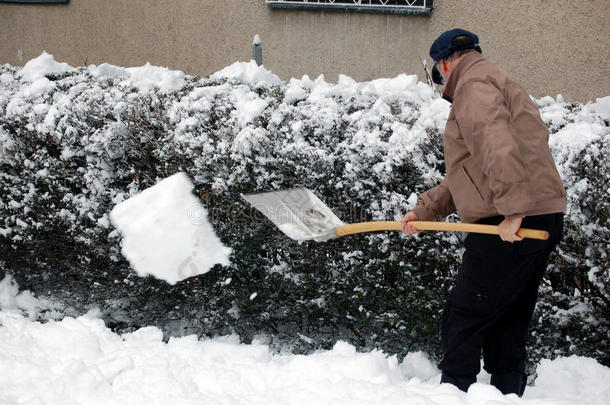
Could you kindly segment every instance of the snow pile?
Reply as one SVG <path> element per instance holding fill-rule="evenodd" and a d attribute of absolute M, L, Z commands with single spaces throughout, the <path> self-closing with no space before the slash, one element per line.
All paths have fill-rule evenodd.
<path fill-rule="evenodd" d="M 160 93 L 164 94 L 176 91 L 183 87 L 185 83 L 185 74 L 181 71 L 176 71 L 163 67 L 153 66 L 149 63 L 139 67 L 124 68 L 104 63 L 98 66 L 90 65 L 86 70 L 94 77 L 100 79 L 100 78 L 121 79 L 121 85 L 129 88 L 133 87 L 144 93 L 150 91 L 158 90 Z"/>
<path fill-rule="evenodd" d="M 551 393 L 555 397 L 576 403 L 589 404 L 606 404 L 610 402 L 610 369 L 601 365 L 593 359 L 575 356 L 552 360 L 542 359 L 537 368 L 537 377 L 535 385 L 528 392 L 527 398 L 545 398 Z"/>
<path fill-rule="evenodd" d="M 253 84 L 274 85 L 278 85 L 282 84 L 282 80 L 277 76 L 263 67 L 265 66 L 258 66 L 254 60 L 247 62 L 236 62 L 215 73 L 210 77 L 213 79 L 229 79 L 253 83 Z"/>
<path fill-rule="evenodd" d="M 231 249 L 224 246 L 216 235 L 208 220 L 207 211 L 192 194 L 193 184 L 185 173 L 178 173 L 164 180 L 115 206 L 110 215 L 110 220 L 123 236 L 121 252 L 129 261 L 140 276 L 151 275 L 172 284 L 190 277 L 206 273 L 216 264 L 228 265 Z"/>
<path fill-rule="evenodd" d="M 59 319 L 64 316 L 61 311 L 63 309 L 61 304 L 48 299 L 35 297 L 31 292 L 27 290 L 19 292 L 19 287 L 12 276 L 7 275 L 0 282 L 0 310 L 7 313 L 24 314 L 31 320 L 35 320 L 41 317 L 45 319 Z"/>
<path fill-rule="evenodd" d="M 61 63 L 56 61 L 53 56 L 45 51 L 38 57 L 28 61 L 20 71 L 20 76 L 24 81 L 33 82 L 44 78 L 48 75 L 60 75 L 76 71 L 77 70 L 66 63 Z"/>
<path fill-rule="evenodd" d="M 180 89 L 184 84 L 185 75 L 183 72 L 170 70 L 168 68 L 153 66 L 147 63 L 144 66 L 140 67 L 127 68 L 126 70 L 129 75 L 127 82 L 129 85 L 136 87 L 141 91 L 159 89 L 161 93 L 168 93 Z"/>
<path fill-rule="evenodd" d="M 414 353 L 401 363 L 380 351 L 358 353 L 353 346 L 339 340 L 330 351 L 319 351 L 309 355 L 273 354 L 266 345 L 255 343 L 249 345 L 239 344 L 238 339 L 229 337 L 199 341 L 194 335 L 170 339 L 168 343 L 163 343 L 161 330 L 150 327 L 122 335 L 114 334 L 99 320 L 86 317 L 66 318 L 59 322 L 35 323 L 16 315 L 1 312 L 0 321 L 0 402 L 52 404 L 63 403 L 86 404 L 266 404 L 338 404 L 505 405 L 605 405 L 610 398 L 610 369 L 601 366 L 593 360 L 574 357 L 545 362 L 538 368 L 540 385 L 532 388 L 532 397 L 537 400 L 519 399 L 513 395 L 505 397 L 493 387 L 482 383 L 474 384 L 466 395 L 450 385 L 440 385 L 438 370 L 422 353 Z"/>

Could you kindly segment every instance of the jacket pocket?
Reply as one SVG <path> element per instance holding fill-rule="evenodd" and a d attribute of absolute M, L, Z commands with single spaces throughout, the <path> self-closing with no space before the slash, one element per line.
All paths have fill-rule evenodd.
<path fill-rule="evenodd" d="M 461 169 L 466 179 L 466 182 L 469 183 L 472 188 L 476 193 L 481 201 L 484 201 L 484 198 L 479 188 L 473 180 L 469 173 L 468 172 L 465 166 L 464 165 Z"/>
<path fill-rule="evenodd" d="M 464 221 L 470 221 L 494 215 L 495 211 L 492 200 L 484 197 L 487 193 L 481 188 L 485 185 L 480 185 L 474 180 L 476 177 L 471 175 L 468 169 L 468 165 L 464 164 L 456 168 L 452 173 L 448 175 L 448 184 L 460 218 Z"/>

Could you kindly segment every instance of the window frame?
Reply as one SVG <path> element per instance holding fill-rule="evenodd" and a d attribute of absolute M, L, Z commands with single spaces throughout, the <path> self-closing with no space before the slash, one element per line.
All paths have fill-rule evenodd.
<path fill-rule="evenodd" d="M 70 0 L 0 0 L 0 3 L 26 4 L 35 4 L 39 5 L 44 4 L 68 4 Z"/>
<path fill-rule="evenodd" d="M 399 0 L 307 0 L 266 0 L 268 7 L 274 9 L 301 10 L 337 10 L 376 13 L 406 14 L 413 15 L 430 15 L 432 11 L 434 0 L 406 0 L 400 1 L 408 4 L 402 5 L 398 5 Z M 414 5 L 418 3 L 423 3 L 423 5 Z M 392 1 L 392 4 L 386 4 L 390 1 Z"/>

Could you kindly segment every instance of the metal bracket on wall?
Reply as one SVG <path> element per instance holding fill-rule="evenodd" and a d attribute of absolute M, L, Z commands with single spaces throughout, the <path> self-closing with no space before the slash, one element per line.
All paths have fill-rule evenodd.
<path fill-rule="evenodd" d="M 430 15 L 433 8 L 433 0 L 266 0 L 267 5 L 271 8 L 280 9 L 319 10 L 339 10 L 365 12 L 370 12 L 400 14 Z"/>

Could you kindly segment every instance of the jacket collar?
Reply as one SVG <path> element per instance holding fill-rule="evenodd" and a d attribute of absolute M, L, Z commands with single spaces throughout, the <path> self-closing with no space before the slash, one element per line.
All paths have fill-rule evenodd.
<path fill-rule="evenodd" d="M 458 62 L 454 68 L 445 87 L 443 91 L 443 98 L 448 101 L 452 103 L 453 101 L 455 90 L 463 73 L 469 69 L 473 65 L 479 61 L 484 59 L 479 52 L 474 51 L 465 54 Z"/>

